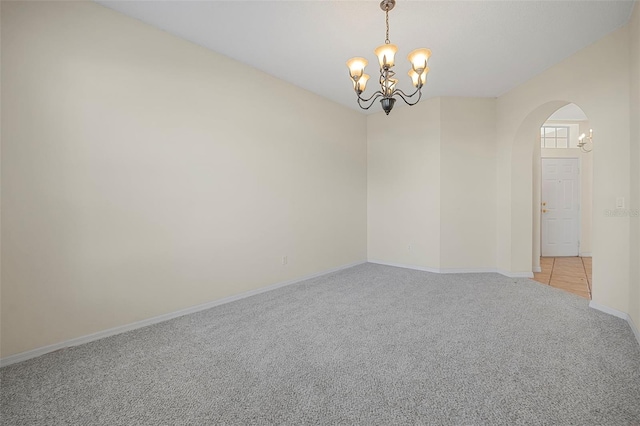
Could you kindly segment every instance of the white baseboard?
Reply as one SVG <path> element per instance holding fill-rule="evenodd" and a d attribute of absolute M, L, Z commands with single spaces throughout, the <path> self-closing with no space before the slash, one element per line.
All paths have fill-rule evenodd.
<path fill-rule="evenodd" d="M 422 271 L 435 273 L 439 273 L 439 269 L 437 268 L 425 267 L 413 265 L 397 263 L 389 262 L 373 259 L 368 259 L 368 263 L 372 263 L 382 265 L 396 267 L 409 269 Z"/>
<path fill-rule="evenodd" d="M 363 260 L 316 273 L 299 278 L 270 285 L 246 292 L 176 311 L 139 321 L 90 334 L 9 356 L 0 359 L 0 367 L 6 366 L 31 359 L 58 350 L 79 345 L 144 327 L 211 308 L 290 285 L 362 264 L 367 262 Z"/>
<path fill-rule="evenodd" d="M 368 259 L 368 262 L 383 265 L 430 272 L 443 274 L 460 273 L 497 273 L 513 278 L 533 278 L 533 272 L 512 272 L 504 271 L 493 268 L 435 268 L 389 262 L 373 259 Z"/>
<path fill-rule="evenodd" d="M 535 266 L 532 268 L 534 273 L 538 273 L 542 272 L 542 270 L 541 266 Z"/>
<path fill-rule="evenodd" d="M 534 276 L 533 272 L 524 271 L 522 272 L 516 272 L 506 271 L 498 269 L 495 272 L 511 278 L 533 278 Z"/>
<path fill-rule="evenodd" d="M 637 340 L 639 345 L 640 345 L 640 330 L 636 325 L 632 319 L 631 316 L 628 315 L 627 317 L 627 321 L 629 324 Z"/>
<path fill-rule="evenodd" d="M 593 301 L 589 302 L 589 307 L 606 313 L 617 317 L 627 321 L 639 345 L 640 343 L 640 332 L 638 328 L 635 324 L 630 316 L 626 313 L 597 303 Z"/>
<path fill-rule="evenodd" d="M 628 318 L 628 314 L 624 312 L 609 307 L 598 303 L 590 300 L 589 307 L 606 313 L 617 317 L 625 320 Z"/>
<path fill-rule="evenodd" d="M 495 268 L 440 268 L 438 272 L 444 274 L 467 273 L 495 273 L 497 272 Z"/>
<path fill-rule="evenodd" d="M 588 258 L 592 257 L 592 253 L 590 252 L 582 252 L 578 255 L 581 257 L 590 257 Z"/>

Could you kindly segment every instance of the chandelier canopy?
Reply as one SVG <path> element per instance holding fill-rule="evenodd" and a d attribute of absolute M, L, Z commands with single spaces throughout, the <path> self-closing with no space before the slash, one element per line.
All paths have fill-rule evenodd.
<path fill-rule="evenodd" d="M 427 64 L 431 54 L 430 49 L 422 48 L 414 50 L 408 55 L 408 59 L 411 64 L 411 68 L 408 73 L 416 90 L 410 96 L 397 87 L 398 80 L 394 78 L 395 73 L 392 69 L 395 64 L 395 55 L 398 49 L 396 45 L 390 43 L 389 36 L 389 19 L 388 14 L 395 6 L 396 0 L 383 0 L 380 4 L 380 8 L 385 12 L 386 32 L 385 43 L 376 48 L 374 52 L 377 56 L 380 68 L 380 76 L 379 81 L 380 89 L 367 99 L 361 96 L 365 89 L 370 76 L 364 72 L 368 62 L 365 58 L 359 57 L 352 58 L 346 63 L 358 100 L 358 105 L 363 109 L 367 110 L 372 106 L 375 100 L 379 99 L 383 109 L 388 116 L 396 101 L 396 95 L 408 105 L 412 106 L 418 103 L 421 97 L 421 89 L 426 83 L 426 77 L 429 70 Z M 411 101 L 416 94 L 418 99 Z"/>

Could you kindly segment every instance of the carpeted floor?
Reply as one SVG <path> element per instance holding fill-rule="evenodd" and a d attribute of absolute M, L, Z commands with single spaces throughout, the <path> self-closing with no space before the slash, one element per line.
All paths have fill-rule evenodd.
<path fill-rule="evenodd" d="M 371 264 L 366 264 L 142 329 L 54 353 L 0 369 L 2 425 L 202 425 L 219 424 L 400 425 L 411 424 L 448 425 L 505 424 L 640 425 L 640 349 L 627 322 L 589 308 L 587 300 L 526 279 L 510 279 L 497 274 L 469 274 L 441 275 Z"/>

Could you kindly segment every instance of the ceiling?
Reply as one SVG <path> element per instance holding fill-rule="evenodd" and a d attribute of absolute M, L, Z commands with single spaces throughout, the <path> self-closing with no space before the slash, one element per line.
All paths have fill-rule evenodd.
<path fill-rule="evenodd" d="M 403 89 L 408 92 L 412 86 L 406 73 L 410 67 L 405 55 L 415 48 L 426 47 L 433 51 L 429 64 L 431 69 L 423 96 L 497 97 L 625 24 L 629 19 L 633 6 L 633 0 L 513 1 L 419 1 L 397 0 L 397 5 L 390 13 L 390 40 L 399 47 L 395 69 Z M 234 59 L 341 104 L 358 110 L 345 62 L 353 56 L 363 56 L 369 60 L 367 71 L 373 78 L 368 85 L 373 86 L 378 71 L 373 49 L 385 41 L 384 15 L 376 1 L 113 1 L 97 0 L 101 4 Z M 375 90 L 371 86 L 365 94 Z M 381 110 L 374 107 L 370 112 Z"/>

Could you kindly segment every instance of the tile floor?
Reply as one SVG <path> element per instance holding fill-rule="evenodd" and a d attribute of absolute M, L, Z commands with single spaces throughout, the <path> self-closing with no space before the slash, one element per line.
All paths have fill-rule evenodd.
<path fill-rule="evenodd" d="M 538 273 L 534 273 L 534 280 L 550 286 L 564 290 L 591 300 L 592 264 L 592 259 L 587 257 L 541 257 L 541 266 L 542 272 Z"/>

